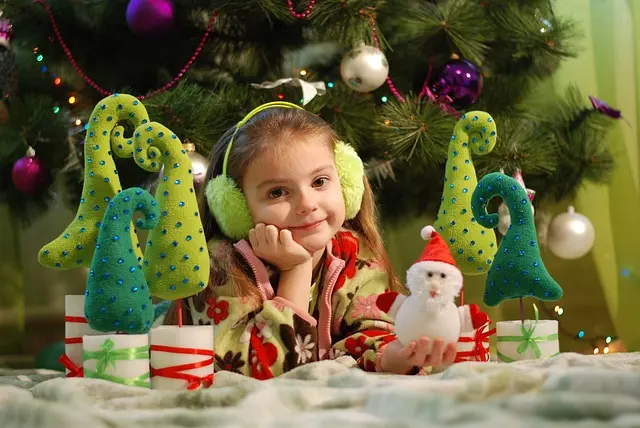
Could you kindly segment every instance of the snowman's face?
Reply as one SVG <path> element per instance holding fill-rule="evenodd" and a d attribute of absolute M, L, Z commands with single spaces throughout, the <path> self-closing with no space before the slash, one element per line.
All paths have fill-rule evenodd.
<path fill-rule="evenodd" d="M 463 282 L 463 278 L 460 271 L 456 268 L 448 264 L 439 262 L 428 261 L 417 263 L 411 266 L 407 273 L 407 286 L 413 295 L 426 301 L 442 305 L 453 301 L 455 297 L 459 295 Z"/>

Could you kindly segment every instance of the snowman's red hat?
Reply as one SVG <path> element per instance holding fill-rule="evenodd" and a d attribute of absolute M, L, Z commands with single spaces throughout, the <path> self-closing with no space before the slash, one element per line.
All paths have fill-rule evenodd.
<path fill-rule="evenodd" d="M 421 230 L 421 237 L 428 242 L 416 263 L 425 262 L 439 262 L 449 264 L 457 269 L 457 266 L 449 248 L 442 238 L 435 230 L 432 226 L 427 226 Z"/>

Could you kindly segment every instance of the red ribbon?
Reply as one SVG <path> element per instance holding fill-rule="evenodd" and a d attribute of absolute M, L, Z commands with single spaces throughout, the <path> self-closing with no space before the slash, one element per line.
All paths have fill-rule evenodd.
<path fill-rule="evenodd" d="M 88 321 L 86 319 L 86 318 L 78 316 L 65 316 L 65 322 L 78 323 L 88 323 Z"/>
<path fill-rule="evenodd" d="M 193 390 L 203 385 L 208 388 L 213 382 L 214 374 L 212 373 L 206 376 L 202 377 L 186 373 L 182 373 L 185 371 L 208 366 L 214 364 L 214 351 L 207 349 L 184 348 L 159 345 L 151 345 L 150 348 L 151 351 L 193 355 L 203 355 L 211 357 L 199 362 L 161 368 L 160 369 L 150 368 L 150 373 L 152 378 L 157 376 L 174 379 L 181 379 L 187 381 L 187 390 Z"/>
<path fill-rule="evenodd" d="M 66 374 L 66 377 L 84 377 L 83 368 L 79 367 L 68 357 L 66 353 L 63 353 L 59 359 L 59 360 L 68 371 L 70 372 Z"/>
<path fill-rule="evenodd" d="M 75 316 L 65 316 L 65 322 L 72 323 L 78 323 L 85 324 L 89 322 L 84 317 L 76 316 Z M 64 343 L 67 344 L 79 344 L 83 343 L 83 341 L 82 337 L 73 337 L 69 338 L 65 338 Z"/>
<path fill-rule="evenodd" d="M 455 362 L 468 361 L 469 358 L 473 358 L 479 361 L 485 362 L 489 361 L 489 350 L 484 345 L 485 343 L 489 343 L 489 337 L 497 332 L 495 328 L 487 331 L 481 331 L 490 325 L 486 323 L 474 331 L 475 332 L 474 337 L 468 337 L 464 336 L 459 338 L 458 342 L 463 343 L 470 343 L 474 342 L 475 344 L 473 349 L 469 351 L 463 351 L 457 352 Z"/>

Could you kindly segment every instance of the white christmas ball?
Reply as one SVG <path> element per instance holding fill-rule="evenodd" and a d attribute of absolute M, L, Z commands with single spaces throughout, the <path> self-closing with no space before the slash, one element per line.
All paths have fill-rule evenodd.
<path fill-rule="evenodd" d="M 593 226 L 588 218 L 582 214 L 576 213 L 574 207 L 570 206 L 566 212 L 554 217 L 549 227 L 547 244 L 550 250 L 558 257 L 564 259 L 577 259 L 583 256 L 589 252 L 593 246 L 595 238 L 595 231 Z"/>
<path fill-rule="evenodd" d="M 374 47 L 365 45 L 355 48 L 344 56 L 342 60 L 340 70 L 342 78 L 347 85 L 355 91 L 364 93 L 373 91 L 381 86 L 387 78 L 389 71 L 389 64 L 383 52 Z"/>

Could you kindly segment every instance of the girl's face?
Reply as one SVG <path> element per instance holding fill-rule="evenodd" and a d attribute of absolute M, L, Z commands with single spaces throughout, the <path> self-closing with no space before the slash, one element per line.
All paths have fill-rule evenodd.
<path fill-rule="evenodd" d="M 247 168 L 243 177 L 243 189 L 255 224 L 262 223 L 275 226 L 279 229 L 289 229 L 292 233 L 293 239 L 312 253 L 323 250 L 345 221 L 345 207 L 333 152 L 329 146 L 320 141 L 309 138 L 302 141 L 288 141 L 286 151 L 267 150 L 253 161 Z"/>

